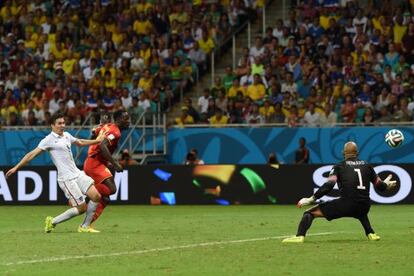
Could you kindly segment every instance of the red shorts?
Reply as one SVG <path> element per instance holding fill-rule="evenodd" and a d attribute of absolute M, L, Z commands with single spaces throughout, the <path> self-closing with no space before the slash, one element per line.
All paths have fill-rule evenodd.
<path fill-rule="evenodd" d="M 89 176 L 95 181 L 95 184 L 99 184 L 103 182 L 104 180 L 113 176 L 112 174 L 106 165 L 102 161 L 97 158 L 87 157 L 87 158 L 84 163 L 84 172 Z"/>

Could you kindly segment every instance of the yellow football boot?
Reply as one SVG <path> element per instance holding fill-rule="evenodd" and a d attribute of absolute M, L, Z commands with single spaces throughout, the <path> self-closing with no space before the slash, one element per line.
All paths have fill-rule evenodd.
<path fill-rule="evenodd" d="M 373 241 L 378 241 L 380 240 L 380 236 L 378 236 L 378 235 L 374 233 L 371 233 L 367 235 L 368 239 L 368 240 Z"/>
<path fill-rule="evenodd" d="M 101 232 L 97 230 L 90 227 L 85 227 L 79 226 L 78 228 L 78 232 L 81 233 L 99 233 Z"/>
<path fill-rule="evenodd" d="M 292 237 L 286 238 L 282 240 L 282 243 L 303 243 L 305 238 L 304 236 L 294 236 Z"/>
<path fill-rule="evenodd" d="M 45 227 L 44 229 L 45 233 L 50 233 L 55 227 L 56 226 L 52 224 L 53 217 L 49 216 L 47 218 L 46 216 L 45 223 Z"/>

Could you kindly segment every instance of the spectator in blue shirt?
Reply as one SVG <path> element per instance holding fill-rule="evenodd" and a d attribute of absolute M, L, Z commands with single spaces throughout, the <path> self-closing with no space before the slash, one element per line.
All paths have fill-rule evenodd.
<path fill-rule="evenodd" d="M 313 21 L 313 25 L 310 27 L 308 32 L 314 39 L 319 40 L 319 39 L 325 31 L 324 30 L 320 25 L 319 17 L 315 17 Z"/>

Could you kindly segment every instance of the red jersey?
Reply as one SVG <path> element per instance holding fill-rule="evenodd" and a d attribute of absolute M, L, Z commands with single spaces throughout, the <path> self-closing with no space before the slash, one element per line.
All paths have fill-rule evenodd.
<path fill-rule="evenodd" d="M 118 145 L 118 143 L 121 137 L 121 132 L 117 125 L 112 123 L 109 123 L 102 126 L 98 126 L 95 130 L 95 134 L 99 134 L 100 130 L 107 131 L 106 136 L 106 138 L 109 142 L 109 150 L 111 154 L 114 152 Z M 100 144 L 94 144 L 96 145 L 91 145 L 88 150 L 88 157 L 92 157 L 98 155 L 100 158 Z"/>

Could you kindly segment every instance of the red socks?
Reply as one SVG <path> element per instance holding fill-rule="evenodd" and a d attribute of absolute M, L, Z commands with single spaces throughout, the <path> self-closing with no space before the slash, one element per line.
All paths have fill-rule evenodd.
<path fill-rule="evenodd" d="M 109 197 L 111 194 L 111 192 L 109 188 L 104 184 L 100 183 L 95 185 L 96 189 L 98 190 L 102 197 L 98 205 L 93 218 L 91 222 L 95 222 L 99 217 L 100 216 L 107 205 L 107 201 L 109 200 L 104 198 L 109 198 Z"/>
<path fill-rule="evenodd" d="M 111 194 L 111 190 L 110 192 L 109 186 L 108 188 L 105 184 L 99 183 L 101 184 L 96 184 L 95 187 L 101 195 L 103 197 L 109 197 Z"/>

